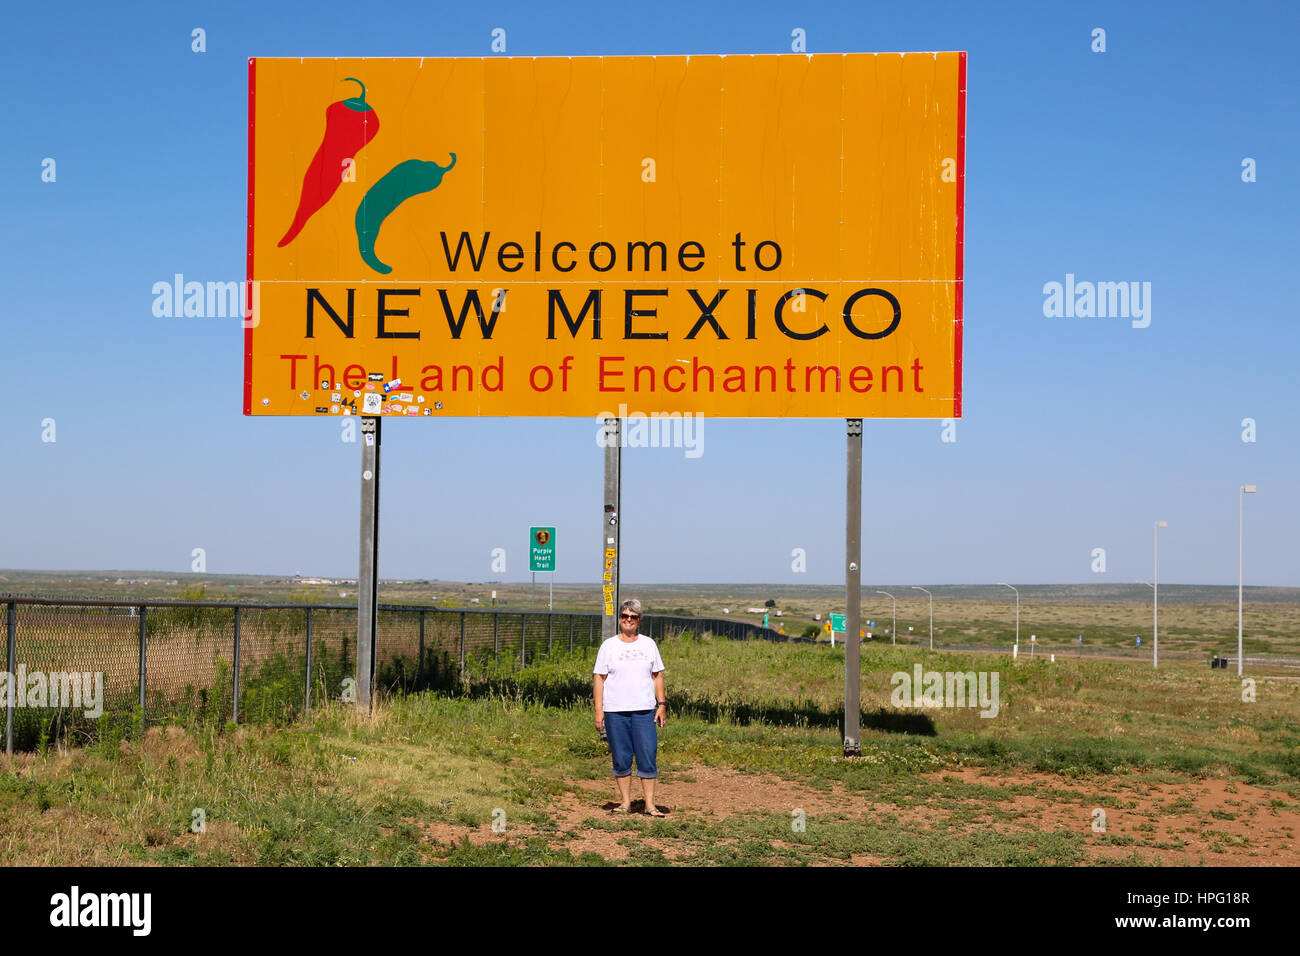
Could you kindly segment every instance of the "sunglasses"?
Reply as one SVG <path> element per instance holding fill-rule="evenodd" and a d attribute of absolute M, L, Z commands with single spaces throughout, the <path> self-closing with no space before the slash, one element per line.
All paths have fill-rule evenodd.
<path fill-rule="evenodd" d="M 635 621 L 640 619 L 640 615 L 628 614 L 621 614 L 620 617 L 623 620 L 630 620 Z"/>

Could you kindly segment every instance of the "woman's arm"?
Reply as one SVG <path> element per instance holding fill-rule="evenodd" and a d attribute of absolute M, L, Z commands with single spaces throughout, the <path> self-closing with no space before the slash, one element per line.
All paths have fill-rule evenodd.
<path fill-rule="evenodd" d="M 666 692 L 663 671 L 653 674 L 653 680 L 656 702 L 662 701 L 666 701 Z M 660 707 L 657 702 L 655 710 L 655 720 L 657 725 L 661 727 L 666 725 L 667 710 L 666 706 Z"/>
<path fill-rule="evenodd" d="M 596 674 L 593 678 L 593 690 L 595 725 L 598 732 L 603 730 L 604 726 L 603 697 L 603 689 L 607 674 Z"/>

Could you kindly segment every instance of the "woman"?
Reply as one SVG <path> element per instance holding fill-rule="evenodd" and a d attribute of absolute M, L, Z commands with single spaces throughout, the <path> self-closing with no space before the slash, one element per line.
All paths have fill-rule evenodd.
<path fill-rule="evenodd" d="M 595 661 L 593 685 L 596 730 L 606 732 L 612 757 L 613 771 L 620 797 L 620 805 L 612 812 L 625 813 L 630 811 L 632 762 L 634 757 L 644 793 L 645 813 L 653 817 L 665 816 L 655 805 L 657 729 L 666 725 L 666 694 L 663 674 L 664 666 L 655 641 L 638 633 L 642 610 L 639 600 L 631 599 L 620 604 L 619 633 L 603 642 Z"/>

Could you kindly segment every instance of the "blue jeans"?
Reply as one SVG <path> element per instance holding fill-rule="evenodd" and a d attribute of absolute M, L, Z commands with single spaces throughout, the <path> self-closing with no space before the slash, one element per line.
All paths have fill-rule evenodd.
<path fill-rule="evenodd" d="M 633 758 L 635 755 L 638 776 L 642 778 L 657 778 L 656 754 L 657 746 L 657 729 L 654 722 L 654 710 L 625 712 L 605 712 L 605 727 L 612 757 L 613 774 L 616 778 L 631 775 Z"/>

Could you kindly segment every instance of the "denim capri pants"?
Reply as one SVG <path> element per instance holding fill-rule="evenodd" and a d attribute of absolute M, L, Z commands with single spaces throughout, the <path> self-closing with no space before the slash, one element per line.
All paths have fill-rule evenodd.
<path fill-rule="evenodd" d="M 654 779 L 658 776 L 656 763 L 657 735 L 653 710 L 623 712 L 605 712 L 605 722 L 608 742 L 610 747 L 614 777 L 623 777 L 631 774 L 633 758 L 635 756 L 638 777 Z"/>

